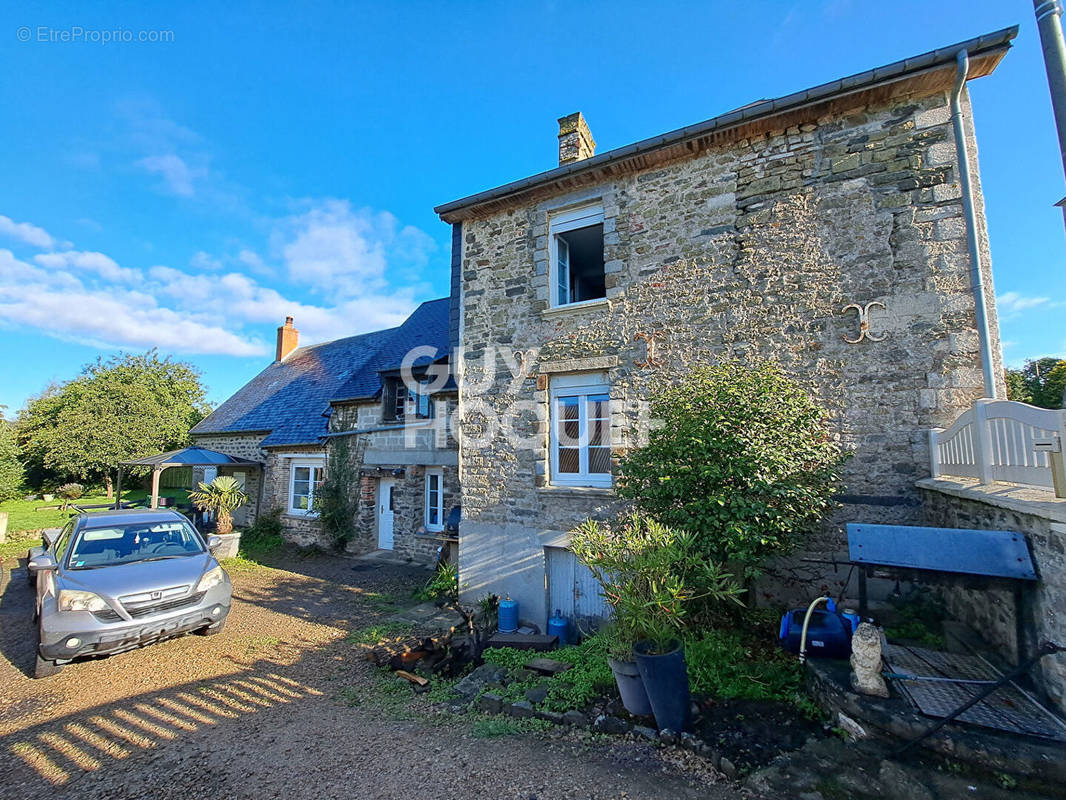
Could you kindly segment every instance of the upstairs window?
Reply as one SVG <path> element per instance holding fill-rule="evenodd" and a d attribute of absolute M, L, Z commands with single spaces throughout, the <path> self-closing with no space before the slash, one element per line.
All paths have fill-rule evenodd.
<path fill-rule="evenodd" d="M 403 422 L 407 420 L 428 419 L 432 417 L 432 407 L 430 394 L 425 389 L 428 385 L 428 380 L 421 380 L 416 384 L 417 390 L 410 389 L 401 378 L 388 378 L 383 393 L 383 414 L 385 421 Z"/>
<path fill-rule="evenodd" d="M 609 388 L 605 380 L 593 375 L 562 376 L 551 382 L 551 481 L 554 485 L 571 486 L 608 487 L 612 486 L 610 434 L 610 405 Z"/>
<path fill-rule="evenodd" d="M 601 206 L 589 206 L 583 208 L 553 215 L 550 220 L 550 251 L 551 307 L 557 307 L 599 299 L 606 297 L 603 230 L 603 210 Z"/>

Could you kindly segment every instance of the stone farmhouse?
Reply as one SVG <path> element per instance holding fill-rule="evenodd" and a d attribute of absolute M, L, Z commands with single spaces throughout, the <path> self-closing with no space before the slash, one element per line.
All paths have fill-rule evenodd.
<path fill-rule="evenodd" d="M 711 119 L 601 154 L 581 113 L 559 119 L 559 165 L 551 170 L 440 206 L 435 210 L 453 229 L 452 276 L 460 317 L 459 413 L 463 423 L 459 452 L 463 513 L 459 554 L 460 579 L 467 596 L 508 595 L 520 602 L 523 617 L 542 626 L 555 607 L 577 617 L 602 613 L 595 589 L 567 551 L 568 531 L 586 518 L 620 511 L 611 476 L 618 457 L 639 443 L 644 402 L 654 388 L 699 364 L 724 359 L 773 359 L 832 410 L 832 432 L 850 453 L 841 510 L 812 545 L 811 555 L 845 560 L 843 521 L 922 523 L 922 490 L 915 483 L 930 476 L 928 429 L 947 426 L 980 397 L 1003 397 L 999 339 L 969 97 L 963 85 L 956 115 L 950 99 L 960 74 L 959 51 L 967 51 L 969 81 L 992 74 L 1017 31 L 1014 27 L 773 100 L 760 101 Z M 961 160 L 972 175 L 973 224 L 967 224 Z M 819 575 L 800 573 L 796 560 L 793 573 L 809 598 Z M 955 145 L 959 127 L 967 156 Z"/>
<path fill-rule="evenodd" d="M 276 360 L 191 430 L 197 446 L 260 462 L 263 470 L 239 473 L 251 502 L 239 512 L 238 524 L 253 524 L 258 514 L 280 508 L 286 538 L 303 545 L 329 545 L 317 515 L 315 500 L 326 470 L 339 456 L 338 442 L 345 441 L 344 452 L 358 478 L 355 535 L 346 548 L 355 552 L 384 548 L 412 557 L 426 557 L 436 552 L 449 510 L 459 502 L 457 446 L 444 425 L 457 402 L 457 389 L 448 372 L 450 301 L 445 298 L 422 303 L 399 327 L 300 348 L 291 316 L 278 330 Z M 413 351 L 417 356 L 404 378 L 404 357 Z"/>

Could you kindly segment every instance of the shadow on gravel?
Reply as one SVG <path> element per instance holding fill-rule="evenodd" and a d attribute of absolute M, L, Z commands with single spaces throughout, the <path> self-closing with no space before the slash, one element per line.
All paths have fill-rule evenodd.
<path fill-rule="evenodd" d="M 368 613 L 376 615 L 393 612 L 402 607 L 414 605 L 413 590 L 426 582 L 427 574 L 422 567 L 387 564 L 374 565 L 371 571 L 353 572 L 349 559 L 321 559 L 291 562 L 279 562 L 272 568 L 285 571 L 276 573 L 269 586 L 252 583 L 234 588 L 234 598 L 263 608 L 342 628 L 364 621 Z"/>
<path fill-rule="evenodd" d="M 6 558 L 0 566 L 0 655 L 27 676 L 32 677 L 34 665 L 34 649 L 36 645 L 36 628 L 33 622 L 34 594 L 28 583 L 28 573 L 25 557 L 17 560 Z M 5 712 L 0 708 L 0 715 Z"/>
<path fill-rule="evenodd" d="M 238 727 L 248 715 L 322 694 L 319 690 L 287 675 L 294 668 L 261 661 L 246 671 L 214 680 L 188 683 L 157 692 L 147 693 L 19 730 L 0 738 L 0 762 L 8 766 L 3 784 L 19 797 L 44 796 L 85 773 L 105 770 L 140 752 L 151 750 L 204 729 L 215 729 L 212 734 L 227 738 L 239 735 Z"/>

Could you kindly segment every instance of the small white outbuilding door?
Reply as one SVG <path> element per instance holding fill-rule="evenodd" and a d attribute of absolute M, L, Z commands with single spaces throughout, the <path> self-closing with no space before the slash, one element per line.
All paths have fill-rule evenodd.
<path fill-rule="evenodd" d="M 545 547 L 547 573 L 549 608 L 549 616 L 555 613 L 557 609 L 577 626 L 579 632 L 588 633 L 611 615 L 610 607 L 602 595 L 599 584 L 588 568 L 579 563 L 572 552 L 565 548 Z"/>
<path fill-rule="evenodd" d="M 378 549 L 392 550 L 394 546 L 394 515 L 395 503 L 394 498 L 395 480 L 383 478 L 379 480 L 378 495 Z"/>

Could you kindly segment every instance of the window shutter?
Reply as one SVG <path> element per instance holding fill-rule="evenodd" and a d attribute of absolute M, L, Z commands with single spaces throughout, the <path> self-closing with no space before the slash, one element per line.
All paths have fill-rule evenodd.
<path fill-rule="evenodd" d="M 396 382 L 390 379 L 384 382 L 382 394 L 383 410 L 383 419 L 386 421 L 394 421 L 396 418 L 395 410 L 396 406 Z"/>
<path fill-rule="evenodd" d="M 562 305 L 570 302 L 569 245 L 562 236 L 556 236 L 557 254 L 556 274 L 557 290 L 557 304 Z"/>

